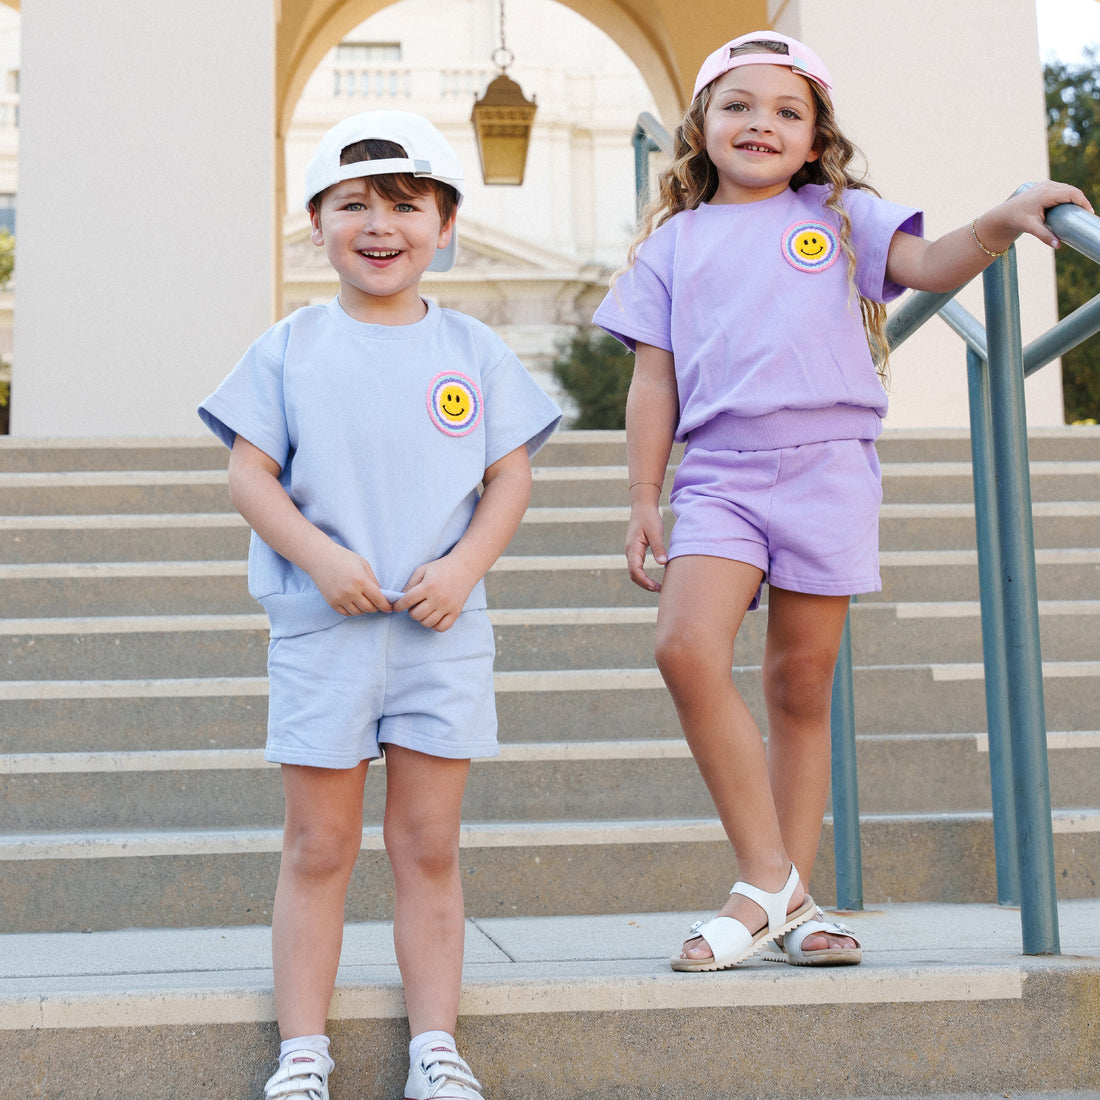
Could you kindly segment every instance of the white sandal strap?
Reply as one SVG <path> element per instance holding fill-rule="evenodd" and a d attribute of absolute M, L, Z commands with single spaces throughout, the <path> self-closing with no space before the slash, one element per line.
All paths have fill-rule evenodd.
<path fill-rule="evenodd" d="M 744 924 L 734 918 L 717 916 L 705 922 L 696 920 L 691 927 L 689 938 L 700 937 L 710 948 L 714 960 L 743 956 L 754 945 L 754 938 Z"/>
<path fill-rule="evenodd" d="M 760 906 L 767 916 L 767 928 L 770 935 L 780 934 L 781 929 L 787 922 L 787 911 L 790 899 L 799 881 L 797 869 L 792 865 L 786 884 L 780 891 L 773 893 L 766 892 L 746 882 L 738 881 L 731 890 L 731 894 L 737 893 L 748 898 Z"/>
<path fill-rule="evenodd" d="M 837 922 L 827 922 L 820 919 L 824 914 L 819 912 L 819 918 L 810 920 L 783 936 L 783 947 L 790 953 L 800 952 L 803 942 L 809 936 L 821 933 L 836 936 L 844 936 L 852 938 L 859 948 L 861 943 L 853 930 Z"/>

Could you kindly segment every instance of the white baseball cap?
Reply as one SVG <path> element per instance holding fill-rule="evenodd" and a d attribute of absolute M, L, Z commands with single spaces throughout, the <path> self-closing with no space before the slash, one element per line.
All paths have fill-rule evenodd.
<path fill-rule="evenodd" d="M 343 120 L 328 131 L 310 161 L 305 174 L 305 204 L 307 208 L 320 193 L 338 182 L 375 175 L 404 173 L 434 179 L 455 188 L 460 205 L 463 197 L 464 176 L 456 152 L 435 126 L 421 116 L 409 112 L 389 110 L 376 110 L 355 115 Z M 406 157 L 362 161 L 341 165 L 340 160 L 344 148 L 363 140 L 386 140 L 400 145 L 405 151 Z M 437 251 L 428 271 L 448 271 L 454 266 L 456 251 L 456 233 L 452 232 L 449 244 Z"/>

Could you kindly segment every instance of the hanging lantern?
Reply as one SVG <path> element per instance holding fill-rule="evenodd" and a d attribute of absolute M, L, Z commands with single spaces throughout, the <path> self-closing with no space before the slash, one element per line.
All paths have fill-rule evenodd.
<path fill-rule="evenodd" d="M 483 179 L 486 184 L 522 185 L 529 142 L 537 107 L 534 97 L 527 101 L 520 85 L 505 74 L 514 57 L 504 43 L 504 2 L 500 0 L 500 45 L 491 57 L 500 73 L 491 81 L 482 97 L 475 100 L 471 116 L 477 144 Z"/>

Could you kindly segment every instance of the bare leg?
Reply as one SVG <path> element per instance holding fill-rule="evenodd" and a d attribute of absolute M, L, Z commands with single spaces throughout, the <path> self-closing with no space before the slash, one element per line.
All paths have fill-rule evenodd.
<path fill-rule="evenodd" d="M 397 746 L 386 745 L 387 795 L 384 834 L 395 882 L 394 942 L 403 981 L 411 1036 L 438 1029 L 454 1035 L 461 986 L 464 940 L 464 909 L 459 863 L 459 840 L 461 805 L 470 762 L 433 757 Z"/>
<path fill-rule="evenodd" d="M 816 856 L 830 785 L 830 714 L 833 673 L 849 602 L 849 597 L 809 595 L 772 587 L 769 592 L 769 623 L 763 669 L 764 694 L 769 718 L 768 757 L 771 786 L 784 842 L 805 883 L 809 883 Z M 854 946 L 854 940 L 819 933 L 806 938 L 803 951 L 816 950 L 832 946 Z"/>
<path fill-rule="evenodd" d="M 338 770 L 282 765 L 286 810 L 283 851 L 273 914 L 273 954 L 276 1010 L 282 1039 L 323 1033 L 337 973 L 343 934 L 345 894 L 361 846 L 363 794 L 367 765 L 365 761 L 354 769 Z"/>
<path fill-rule="evenodd" d="M 672 695 L 683 730 L 737 857 L 740 878 L 768 892 L 781 890 L 788 877 L 792 861 L 786 849 L 769 782 L 768 765 L 761 733 L 731 679 L 734 638 L 762 576 L 761 571 L 744 563 L 706 556 L 683 556 L 672 560 L 664 576 L 657 628 L 656 660 Z M 762 909 L 749 899 L 736 893 L 724 905 L 719 915 L 732 916 L 754 931 L 767 921 Z M 706 958 L 712 953 L 704 941 L 695 939 L 685 944 L 685 958 Z M 790 900 L 791 909 L 797 908 L 806 896 L 802 883 Z"/>

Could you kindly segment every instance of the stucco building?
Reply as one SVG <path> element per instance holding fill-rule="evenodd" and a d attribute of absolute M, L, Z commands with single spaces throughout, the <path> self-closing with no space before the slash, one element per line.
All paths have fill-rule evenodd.
<path fill-rule="evenodd" d="M 322 128 L 351 109 L 394 104 L 429 113 L 457 144 L 471 178 L 478 174 L 468 117 L 474 93 L 490 74 L 497 30 L 498 0 L 233 0 L 177 0 L 152 7 L 140 0 L 28 0 L 19 15 L 19 263 L 15 295 L 13 435 L 199 434 L 193 406 L 219 381 L 250 341 L 288 307 L 327 294 L 323 273 L 295 234 L 300 166 Z M 511 74 L 539 98 L 534 145 L 523 189 L 474 188 L 460 218 L 461 265 L 425 289 L 442 301 L 485 317 L 538 368 L 556 336 L 586 316 L 629 233 L 633 171 L 629 132 L 638 111 L 649 109 L 671 128 L 685 105 L 699 61 L 725 38 L 765 25 L 807 40 L 826 58 L 836 80 L 839 118 L 867 155 L 874 184 L 889 198 L 925 207 L 931 235 L 960 224 L 1047 170 L 1041 74 L 1033 0 L 933 0 L 905 7 L 873 0 L 682 1 L 678 0 L 569 0 L 507 0 Z M 893 361 L 892 426 L 961 426 L 967 423 L 965 369 L 958 339 L 938 324 L 901 349 Z M 1053 262 L 1044 247 L 1029 239 L 1019 246 L 1026 339 L 1055 319 Z M 1028 382 L 1031 423 L 1056 424 L 1062 419 L 1060 378 L 1050 368 Z M 581 19 L 601 30 L 586 40 L 569 30 Z M 332 54 L 340 42 L 385 50 Z M 980 296 L 972 287 L 964 301 L 980 315 Z M 340 69 L 356 74 L 337 94 Z"/>

